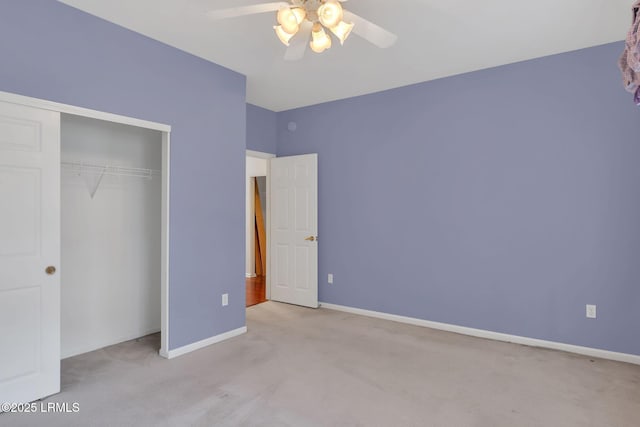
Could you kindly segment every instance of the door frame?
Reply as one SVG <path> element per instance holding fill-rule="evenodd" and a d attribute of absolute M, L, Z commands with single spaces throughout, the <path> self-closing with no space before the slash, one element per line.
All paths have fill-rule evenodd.
<path fill-rule="evenodd" d="M 169 125 L 134 118 L 60 103 L 0 91 L 0 101 L 8 103 L 79 116 L 159 131 L 162 133 L 162 184 L 161 219 L 161 347 L 158 353 L 163 357 L 168 358 L 169 344 L 169 259 L 170 216 L 170 140 L 171 126 Z"/>
<path fill-rule="evenodd" d="M 246 157 L 250 157 L 262 159 L 267 159 L 266 194 L 266 206 L 267 218 L 265 226 L 266 226 L 267 246 L 271 239 L 271 226 L 270 228 L 271 214 L 270 207 L 271 203 L 270 186 L 271 166 L 269 159 L 278 157 L 274 154 L 246 149 Z M 271 278 L 270 257 L 271 251 L 267 250 L 267 256 L 265 261 L 267 268 L 267 273 L 265 277 L 266 299 L 271 300 Z"/>

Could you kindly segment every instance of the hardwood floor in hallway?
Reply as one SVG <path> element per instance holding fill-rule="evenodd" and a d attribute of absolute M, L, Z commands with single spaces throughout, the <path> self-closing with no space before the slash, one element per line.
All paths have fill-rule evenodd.
<path fill-rule="evenodd" d="M 266 285 L 264 276 L 259 276 L 254 278 L 246 278 L 246 307 L 248 307 L 262 303 L 267 301 L 266 296 Z"/>

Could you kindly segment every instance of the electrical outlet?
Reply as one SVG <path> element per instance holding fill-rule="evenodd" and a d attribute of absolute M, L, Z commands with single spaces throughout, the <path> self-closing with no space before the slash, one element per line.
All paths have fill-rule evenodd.
<path fill-rule="evenodd" d="M 328 282 L 329 284 L 333 284 L 333 274 L 329 273 L 328 276 Z"/>
<path fill-rule="evenodd" d="M 586 305 L 586 317 L 595 319 L 596 317 L 596 305 Z"/>
<path fill-rule="evenodd" d="M 222 306 L 228 306 L 229 302 L 228 294 L 226 293 L 224 294 L 222 294 Z"/>

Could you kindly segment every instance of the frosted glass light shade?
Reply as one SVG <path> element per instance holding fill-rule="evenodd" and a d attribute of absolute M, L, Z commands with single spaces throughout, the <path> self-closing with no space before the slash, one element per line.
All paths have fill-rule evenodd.
<path fill-rule="evenodd" d="M 353 22 L 348 24 L 343 21 L 342 20 L 339 24 L 333 27 L 330 27 L 330 31 L 340 40 L 341 45 L 343 45 L 345 41 L 349 36 L 354 26 Z"/>
<path fill-rule="evenodd" d="M 323 53 L 326 49 L 315 44 L 314 41 L 311 41 L 310 44 L 310 48 L 316 53 Z"/>
<path fill-rule="evenodd" d="M 316 23 L 312 30 L 312 41 L 310 42 L 310 46 L 313 51 L 317 53 L 322 53 L 327 49 L 331 47 L 332 43 L 330 36 L 327 35 L 322 26 Z"/>
<path fill-rule="evenodd" d="M 342 21 L 343 17 L 343 12 L 342 7 L 338 1 L 334 0 L 327 0 L 317 11 L 319 20 L 324 26 L 329 28 L 333 27 L 337 25 Z"/>
<path fill-rule="evenodd" d="M 298 31 L 299 27 L 298 19 L 295 13 L 289 8 L 283 8 L 278 11 L 277 16 L 277 20 L 281 27 L 283 31 L 290 34 L 294 34 Z"/>
<path fill-rule="evenodd" d="M 303 22 L 306 17 L 306 10 L 303 8 L 299 7 L 295 7 L 291 9 L 293 14 L 296 16 L 297 22 L 299 25 Z"/>
<path fill-rule="evenodd" d="M 280 40 L 284 45 L 289 46 L 289 43 L 290 39 L 296 34 L 291 34 L 286 32 L 282 27 L 283 26 L 274 26 L 274 31 L 275 29 L 276 34 Z"/>

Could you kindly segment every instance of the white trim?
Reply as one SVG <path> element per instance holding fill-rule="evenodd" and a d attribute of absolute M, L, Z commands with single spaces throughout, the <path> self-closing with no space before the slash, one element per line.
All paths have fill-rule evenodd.
<path fill-rule="evenodd" d="M 163 351 L 161 352 L 161 356 L 170 359 L 195 351 L 203 348 L 232 338 L 243 334 L 247 332 L 247 327 L 246 326 L 233 330 L 196 342 L 167 352 Z"/>
<path fill-rule="evenodd" d="M 0 101 L 37 108 L 41 109 L 87 117 L 105 121 L 117 123 L 151 129 L 163 132 L 171 132 L 171 126 L 164 124 L 103 112 L 59 103 L 50 101 L 33 98 L 16 94 L 0 91 Z"/>
<path fill-rule="evenodd" d="M 367 310 L 321 302 L 320 304 L 322 308 L 340 311 L 348 313 L 381 319 L 439 330 L 461 334 L 476 337 L 530 346 L 563 351 L 593 357 L 623 362 L 640 365 L 640 355 L 627 354 L 592 348 L 512 335 L 455 325 L 436 322 L 414 318 Z"/>
<path fill-rule="evenodd" d="M 256 158 L 267 159 L 274 158 L 277 156 L 274 154 L 250 150 L 246 150 L 246 156 Z"/>
<path fill-rule="evenodd" d="M 162 139 L 162 196 L 161 207 L 162 211 L 161 216 L 162 227 L 161 236 L 161 333 L 161 346 L 159 354 L 164 355 L 169 347 L 169 262 L 170 216 L 170 133 L 164 131 Z"/>
<path fill-rule="evenodd" d="M 267 218 L 266 225 L 267 229 L 266 233 L 267 237 L 267 248 L 266 265 L 265 288 L 265 298 L 270 301 L 271 297 L 271 252 L 270 248 L 271 236 L 271 219 L 272 215 L 271 208 L 271 161 L 267 159 L 266 192 L 266 208 Z"/>
<path fill-rule="evenodd" d="M 254 278 L 258 276 L 256 275 L 257 274 L 247 273 L 245 274 L 246 278 Z"/>

